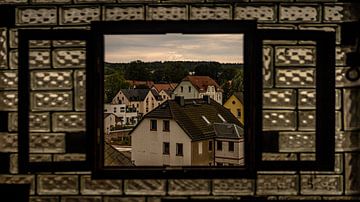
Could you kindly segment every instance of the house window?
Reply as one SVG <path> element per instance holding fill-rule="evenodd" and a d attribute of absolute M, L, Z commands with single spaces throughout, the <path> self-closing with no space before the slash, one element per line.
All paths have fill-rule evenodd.
<path fill-rule="evenodd" d="M 199 142 L 198 145 L 198 153 L 201 154 L 202 154 L 202 142 Z"/>
<path fill-rule="evenodd" d="M 222 141 L 217 141 L 217 150 L 220 150 L 221 152 L 222 148 Z"/>
<path fill-rule="evenodd" d="M 188 88 L 189 94 L 191 91 L 191 86 L 189 86 Z"/>
<path fill-rule="evenodd" d="M 181 86 L 181 90 L 179 91 L 183 92 L 183 86 Z"/>
<path fill-rule="evenodd" d="M 237 109 L 237 117 L 241 117 L 241 110 L 239 109 Z"/>
<path fill-rule="evenodd" d="M 234 151 L 234 142 L 228 142 L 229 144 L 228 150 L 232 152 Z"/>
<path fill-rule="evenodd" d="M 170 124 L 169 120 L 163 120 L 163 131 L 170 131 Z"/>
<path fill-rule="evenodd" d="M 114 113 L 116 113 L 116 107 L 114 107 Z"/>
<path fill-rule="evenodd" d="M 212 151 L 212 141 L 210 141 L 208 142 L 209 146 L 208 144 L 208 150 L 211 151 Z"/>
<path fill-rule="evenodd" d="M 163 154 L 168 155 L 170 154 L 170 143 L 168 142 L 163 142 Z"/>
<path fill-rule="evenodd" d="M 223 163 L 218 163 L 220 162 L 216 163 L 218 167 L 219 166 L 223 166 Z"/>
<path fill-rule="evenodd" d="M 155 131 L 157 130 L 157 120 L 150 120 L 150 130 Z"/>
<path fill-rule="evenodd" d="M 176 143 L 176 155 L 179 156 L 183 156 L 183 144 L 181 143 Z"/>

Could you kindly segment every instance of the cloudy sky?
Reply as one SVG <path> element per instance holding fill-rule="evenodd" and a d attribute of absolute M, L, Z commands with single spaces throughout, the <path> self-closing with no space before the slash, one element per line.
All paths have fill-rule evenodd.
<path fill-rule="evenodd" d="M 168 34 L 164 35 L 105 35 L 105 62 L 128 62 L 136 60 L 141 60 L 146 62 L 155 61 L 216 61 L 222 63 L 243 63 L 243 34 L 203 34 L 199 35 Z"/>

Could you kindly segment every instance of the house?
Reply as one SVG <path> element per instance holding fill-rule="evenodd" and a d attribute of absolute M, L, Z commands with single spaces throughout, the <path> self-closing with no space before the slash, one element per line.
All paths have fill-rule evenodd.
<path fill-rule="evenodd" d="M 104 107 L 104 113 L 113 113 L 116 117 L 116 125 L 124 126 L 127 125 L 136 125 L 138 121 L 138 114 L 136 110 L 136 108 L 132 108 L 125 105 L 127 104 L 105 104 Z"/>
<path fill-rule="evenodd" d="M 164 101 L 171 99 L 172 94 L 174 89 L 175 89 L 178 84 L 176 83 L 161 83 L 157 84 L 154 84 L 151 89 L 152 89 L 156 90 L 161 97 L 162 98 L 162 102 L 166 102 Z"/>
<path fill-rule="evenodd" d="M 194 99 L 201 98 L 205 95 L 209 96 L 217 102 L 221 104 L 222 104 L 222 95 L 223 91 L 220 87 L 216 82 L 216 81 L 211 78 L 208 76 L 196 76 L 188 75 L 177 85 L 173 92 L 172 99 L 176 96 L 184 96 L 185 99 Z"/>
<path fill-rule="evenodd" d="M 112 113 L 104 113 L 104 132 L 105 134 L 109 134 L 112 129 L 113 131 L 113 129 L 116 125 L 116 116 Z"/>
<path fill-rule="evenodd" d="M 135 109 L 139 116 L 142 116 L 149 112 L 156 107 L 161 104 L 162 100 L 161 96 L 155 91 L 157 90 L 149 89 L 120 89 L 113 99 L 111 104 L 125 104 L 128 108 Z"/>
<path fill-rule="evenodd" d="M 215 165 L 224 166 L 228 165 L 229 166 L 234 165 L 238 166 L 240 165 L 244 165 L 244 139 L 243 135 L 244 133 L 242 128 L 235 124 L 225 123 L 214 123 L 214 129 L 216 134 L 215 137 L 215 149 L 214 147 L 215 153 Z"/>
<path fill-rule="evenodd" d="M 214 123 L 223 124 L 221 123 L 234 124 L 241 127 L 241 124 L 228 110 L 208 96 L 204 96 L 203 99 L 185 99 L 182 97 L 177 97 L 173 100 L 168 100 L 146 115 L 139 123 L 130 134 L 132 146 L 131 160 L 136 165 L 150 165 L 157 166 L 170 165 L 174 166 L 189 165 L 202 165 L 204 166 L 215 165 L 215 147 L 216 136 L 219 130 L 214 130 Z M 228 137 L 224 135 L 217 137 L 224 142 L 234 138 L 234 136 Z M 224 160 L 227 155 L 217 155 L 219 163 L 225 164 Z M 229 161 L 228 165 L 234 162 Z M 243 147 L 237 146 L 239 149 Z"/>
<path fill-rule="evenodd" d="M 224 104 L 224 107 L 230 110 L 233 115 L 243 124 L 244 124 L 244 110 L 243 93 L 241 92 L 234 92 Z"/>

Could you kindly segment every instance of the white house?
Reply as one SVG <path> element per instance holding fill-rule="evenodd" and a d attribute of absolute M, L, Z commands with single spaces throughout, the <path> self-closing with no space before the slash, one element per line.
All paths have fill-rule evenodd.
<path fill-rule="evenodd" d="M 116 123 L 116 116 L 112 113 L 104 113 L 104 132 L 105 134 L 109 134 L 111 129 L 114 127 L 115 127 Z"/>
<path fill-rule="evenodd" d="M 177 85 L 173 92 L 172 97 L 173 98 L 176 96 L 184 96 L 185 99 L 194 99 L 201 98 L 205 95 L 209 96 L 217 102 L 221 104 L 222 104 L 222 95 L 223 91 L 217 83 L 213 79 L 208 76 L 196 76 L 188 75 Z"/>
<path fill-rule="evenodd" d="M 125 105 L 127 104 L 105 104 L 104 107 L 104 113 L 112 113 L 117 117 L 116 122 L 117 125 L 136 125 L 138 121 L 138 114 L 135 108 L 127 108 L 129 107 Z"/>
<path fill-rule="evenodd" d="M 146 115 L 134 129 L 130 134 L 131 138 L 132 149 L 131 158 L 133 163 L 138 166 L 143 166 L 147 165 L 158 166 L 169 165 L 173 166 L 190 165 L 205 165 L 203 166 L 215 165 L 214 153 L 216 137 L 216 132 L 214 128 L 214 123 L 229 123 L 242 126 L 240 122 L 231 113 L 231 112 L 207 96 L 204 96 L 204 99 L 185 99 L 182 97 L 176 97 L 175 100 L 168 100 Z M 225 134 L 222 138 L 226 138 Z"/>

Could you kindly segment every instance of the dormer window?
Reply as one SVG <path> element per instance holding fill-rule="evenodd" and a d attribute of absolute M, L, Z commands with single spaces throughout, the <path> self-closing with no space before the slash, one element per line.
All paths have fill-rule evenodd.
<path fill-rule="evenodd" d="M 220 119 L 225 123 L 228 122 L 220 115 L 222 114 L 217 114 Z"/>

